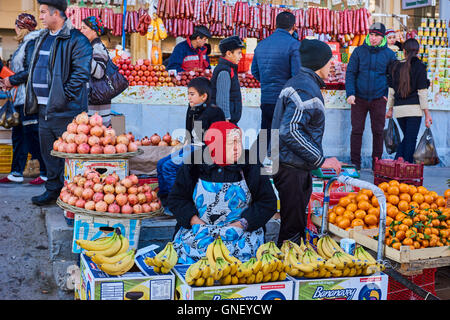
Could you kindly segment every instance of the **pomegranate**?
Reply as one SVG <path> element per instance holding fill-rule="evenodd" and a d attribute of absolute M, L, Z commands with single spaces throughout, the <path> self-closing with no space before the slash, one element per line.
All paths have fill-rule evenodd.
<path fill-rule="evenodd" d="M 98 113 L 99 112 L 95 112 L 95 114 L 90 117 L 89 120 L 89 124 L 94 127 L 95 126 L 99 126 L 101 127 L 103 123 L 102 118 Z"/>
<path fill-rule="evenodd" d="M 70 192 L 74 192 L 73 191 L 77 185 L 78 184 L 74 182 L 70 182 L 67 186 L 67 187 Z M 75 176 L 74 180 L 76 178 Z"/>
<path fill-rule="evenodd" d="M 134 142 L 130 142 L 128 146 L 128 150 L 126 151 L 131 152 L 136 152 L 138 149 L 138 145 Z"/>
<path fill-rule="evenodd" d="M 75 206 L 76 202 L 78 199 L 76 196 L 72 195 L 71 195 L 68 201 L 69 206 L 70 205 Z"/>
<path fill-rule="evenodd" d="M 80 177 L 77 183 L 77 186 L 82 187 L 84 187 L 84 185 L 87 180 L 85 177 Z"/>
<path fill-rule="evenodd" d="M 133 132 L 128 132 L 126 135 L 130 142 L 134 142 L 135 138 L 133 134 L 131 133 Z"/>
<path fill-rule="evenodd" d="M 64 137 L 66 138 L 64 140 L 68 143 L 74 143 L 75 141 L 75 139 L 76 133 L 69 133 Z"/>
<path fill-rule="evenodd" d="M 128 177 L 131 181 L 133 185 L 137 185 L 139 184 L 139 180 L 137 176 L 134 174 L 129 175 Z"/>
<path fill-rule="evenodd" d="M 146 200 L 147 202 L 151 202 L 153 200 L 153 196 L 151 192 L 150 191 L 146 191 L 148 192 L 145 192 Z"/>
<path fill-rule="evenodd" d="M 74 191 L 75 192 L 73 192 L 75 196 L 80 197 L 81 197 L 84 189 L 82 188 L 84 187 L 78 186 L 77 186 Z"/>
<path fill-rule="evenodd" d="M 147 200 L 146 195 L 143 193 L 138 193 L 137 196 L 139 204 L 142 204 L 146 202 Z"/>
<path fill-rule="evenodd" d="M 71 194 L 66 190 L 61 190 L 59 197 L 59 199 L 63 200 L 64 196 L 68 195 L 66 194 Z"/>
<path fill-rule="evenodd" d="M 83 143 L 79 145 L 78 144 L 77 151 L 78 153 L 83 154 L 88 154 L 90 151 L 90 147 L 87 143 Z"/>
<path fill-rule="evenodd" d="M 99 137 L 98 137 L 94 135 L 90 136 L 89 136 L 88 140 L 88 144 L 92 147 L 92 146 L 97 145 L 101 142 L 100 141 Z"/>
<path fill-rule="evenodd" d="M 80 198 L 76 201 L 75 206 L 80 208 L 84 208 L 86 201 L 84 199 Z"/>
<path fill-rule="evenodd" d="M 154 202 L 156 201 L 150 203 L 151 211 L 152 212 L 159 210 L 161 207 L 160 203 L 158 202 Z"/>
<path fill-rule="evenodd" d="M 107 185 L 104 185 L 103 189 L 104 193 L 113 193 L 115 192 L 115 188 L 114 185 L 110 184 L 105 184 Z"/>
<path fill-rule="evenodd" d="M 108 206 L 106 202 L 102 200 L 102 201 L 97 202 L 95 205 L 95 211 L 102 212 L 106 212 Z"/>
<path fill-rule="evenodd" d="M 74 121 L 70 123 L 67 127 L 67 132 L 70 133 L 76 134 L 77 132 L 77 127 L 78 125 Z"/>
<path fill-rule="evenodd" d="M 141 141 L 142 146 L 148 146 L 152 145 L 152 142 L 146 135 Z"/>
<path fill-rule="evenodd" d="M 103 201 L 104 201 L 108 204 L 110 204 L 114 202 L 115 201 L 115 197 L 114 194 L 110 193 L 108 193 L 104 195 L 104 197 Z"/>
<path fill-rule="evenodd" d="M 105 177 L 104 181 L 106 184 L 110 184 L 113 185 L 117 182 L 116 178 L 112 175 L 109 175 Z"/>
<path fill-rule="evenodd" d="M 86 124 L 79 124 L 77 128 L 77 133 L 83 133 L 87 135 L 89 134 L 90 130 L 89 126 Z"/>
<path fill-rule="evenodd" d="M 62 141 L 63 141 L 62 138 L 58 138 L 53 144 L 53 149 L 54 151 L 58 151 L 58 148 Z"/>
<path fill-rule="evenodd" d="M 153 199 L 157 199 L 157 192 L 155 191 L 151 191 L 151 193 L 153 197 Z"/>
<path fill-rule="evenodd" d="M 162 140 L 166 142 L 167 144 L 171 144 L 170 143 L 172 139 L 170 134 L 169 133 L 168 131 L 163 137 Z"/>
<path fill-rule="evenodd" d="M 142 146 L 142 144 L 140 140 L 136 140 L 138 141 L 135 141 L 135 143 L 138 147 L 141 146 Z"/>
<path fill-rule="evenodd" d="M 114 203 L 110 203 L 112 204 L 109 204 L 108 208 L 108 212 L 111 213 L 120 213 L 121 209 L 121 208 L 118 204 Z"/>
<path fill-rule="evenodd" d="M 99 183 L 95 183 L 93 187 L 94 192 L 103 192 L 103 184 Z"/>
<path fill-rule="evenodd" d="M 117 153 L 126 153 L 128 149 L 126 144 L 118 143 L 115 147 Z"/>
<path fill-rule="evenodd" d="M 86 124 L 86 126 L 89 122 L 89 117 L 87 113 L 85 112 L 81 112 L 83 113 L 78 114 L 75 119 L 76 124 L 80 125 L 81 124 Z"/>
<path fill-rule="evenodd" d="M 102 143 L 104 146 L 109 145 L 115 145 L 116 143 L 116 137 L 114 136 L 105 136 L 100 139 L 102 139 Z"/>
<path fill-rule="evenodd" d="M 114 137 L 116 136 L 116 132 L 115 131 L 112 127 L 108 127 L 105 131 L 104 129 L 104 134 L 105 138 L 107 136 L 114 136 Z"/>
<path fill-rule="evenodd" d="M 75 143 L 79 145 L 85 143 L 87 143 L 88 139 L 88 136 L 87 135 L 83 133 L 80 133 L 76 135 L 74 139 Z"/>
<path fill-rule="evenodd" d="M 85 183 L 84 186 L 85 189 L 89 188 L 92 189 L 94 185 L 94 181 L 88 179 Z"/>
<path fill-rule="evenodd" d="M 95 201 L 91 200 L 90 200 L 86 202 L 84 208 L 84 209 L 88 210 L 92 210 L 92 212 L 95 208 Z"/>
<path fill-rule="evenodd" d="M 133 184 L 130 178 L 128 177 L 124 177 L 126 178 L 122 179 L 120 183 L 125 187 L 128 188 L 130 188 Z"/>
<path fill-rule="evenodd" d="M 129 214 L 133 213 L 133 209 L 131 205 L 127 203 L 121 207 L 121 213 L 125 214 Z"/>
<path fill-rule="evenodd" d="M 114 154 L 116 153 L 116 149 L 115 146 L 111 145 L 105 145 L 104 149 L 103 150 L 104 154 Z"/>
<path fill-rule="evenodd" d="M 65 153 L 66 151 L 66 149 L 67 143 L 63 141 L 58 145 L 58 152 L 62 152 Z"/>
<path fill-rule="evenodd" d="M 66 140 L 69 133 L 66 131 L 64 132 L 63 133 L 61 137 L 66 143 L 67 141 Z"/>
<path fill-rule="evenodd" d="M 76 153 L 77 151 L 77 144 L 73 142 L 66 144 L 65 152 L 66 151 L 68 153 Z"/>
<path fill-rule="evenodd" d="M 128 202 L 128 198 L 126 194 L 118 194 L 117 196 L 116 194 L 115 200 L 119 206 L 123 206 L 124 205 Z"/>
<path fill-rule="evenodd" d="M 156 133 L 154 134 L 150 137 L 150 140 L 152 145 L 158 145 L 161 140 L 161 137 Z"/>
<path fill-rule="evenodd" d="M 158 146 L 168 146 L 168 143 L 164 141 L 160 141 L 158 144 Z"/>
<path fill-rule="evenodd" d="M 115 193 L 118 194 L 125 194 L 127 190 L 126 187 L 125 187 L 119 183 L 118 182 L 115 186 Z"/>
<path fill-rule="evenodd" d="M 90 152 L 92 154 L 103 154 L 103 147 L 101 145 L 97 144 L 96 144 L 92 146 Z"/>
<path fill-rule="evenodd" d="M 94 194 L 94 190 L 90 188 L 85 188 L 82 193 L 82 198 L 85 200 L 91 200 Z"/>
<path fill-rule="evenodd" d="M 170 146 L 175 146 L 181 143 L 180 142 L 180 141 L 176 139 L 174 139 L 170 142 Z"/>
<path fill-rule="evenodd" d="M 142 213 L 142 206 L 139 204 L 135 204 L 133 207 L 133 213 L 137 214 Z"/>
<path fill-rule="evenodd" d="M 142 206 L 142 212 L 146 213 L 151 212 L 151 207 L 148 203 L 144 203 Z"/>
<path fill-rule="evenodd" d="M 128 201 L 132 206 L 139 203 L 139 202 L 138 198 L 136 194 L 128 194 Z"/>
<path fill-rule="evenodd" d="M 136 194 L 138 193 L 138 189 L 137 186 L 134 185 L 132 186 L 129 188 L 128 187 L 127 193 L 130 194 Z"/>
<path fill-rule="evenodd" d="M 63 198 L 61 199 L 64 203 L 68 203 L 70 198 L 73 196 L 69 193 L 65 193 L 67 194 L 64 194 Z"/>
<path fill-rule="evenodd" d="M 104 195 L 102 192 L 96 192 L 95 194 L 94 192 L 93 198 L 92 196 L 93 201 L 97 203 L 98 202 L 103 201 Z"/>
<path fill-rule="evenodd" d="M 97 137 L 101 137 L 103 135 L 103 131 L 102 127 L 98 126 L 93 126 L 90 130 L 90 134 Z"/>
<path fill-rule="evenodd" d="M 117 144 L 123 144 L 127 146 L 129 143 L 129 139 L 128 139 L 126 134 L 122 134 L 117 137 Z"/>

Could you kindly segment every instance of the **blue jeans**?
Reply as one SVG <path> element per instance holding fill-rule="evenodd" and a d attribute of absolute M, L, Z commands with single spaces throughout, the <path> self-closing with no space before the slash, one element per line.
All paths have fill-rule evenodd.
<path fill-rule="evenodd" d="M 167 196 L 170 192 L 175 182 L 176 176 L 178 171 L 184 163 L 184 157 L 188 155 L 195 150 L 193 145 L 185 145 L 182 149 L 178 150 L 167 156 L 161 159 L 157 163 L 157 169 L 158 185 L 159 189 L 158 196 L 163 197 Z"/>
<path fill-rule="evenodd" d="M 402 157 L 406 161 L 410 163 L 414 163 L 413 155 L 415 151 L 418 133 L 420 128 L 422 117 L 404 117 L 396 119 L 401 129 L 403 134 L 403 138 L 400 144 L 397 149 L 396 156 L 395 154 L 395 159 Z"/>

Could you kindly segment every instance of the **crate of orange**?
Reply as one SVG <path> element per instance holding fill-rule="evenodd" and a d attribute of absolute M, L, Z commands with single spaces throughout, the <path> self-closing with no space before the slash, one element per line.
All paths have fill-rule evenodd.
<path fill-rule="evenodd" d="M 378 185 L 383 182 L 387 182 L 393 180 L 397 181 L 400 183 L 412 184 L 420 187 L 423 183 L 423 172 L 424 164 L 414 164 L 404 161 L 401 157 L 397 160 L 387 159 L 380 159 L 376 158 L 374 165 L 374 184 Z"/>

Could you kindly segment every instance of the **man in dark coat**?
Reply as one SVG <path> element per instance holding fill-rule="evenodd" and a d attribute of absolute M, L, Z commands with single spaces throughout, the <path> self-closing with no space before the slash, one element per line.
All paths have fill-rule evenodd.
<path fill-rule="evenodd" d="M 47 181 L 45 185 L 46 191 L 42 194 L 32 198 L 32 202 L 37 205 L 43 205 L 51 203 L 57 199 L 64 182 L 64 159 L 50 156 L 54 141 L 66 130 L 68 124 L 81 112 L 87 112 L 88 100 L 87 84 L 90 76 L 92 53 L 92 47 L 88 39 L 79 31 L 73 28 L 64 13 L 67 7 L 67 0 L 38 0 L 40 13 L 39 18 L 45 27 L 36 41 L 36 46 L 30 66 L 29 76 L 26 88 L 25 115 L 39 114 L 39 133 L 41 148 L 41 153 L 47 168 Z"/>

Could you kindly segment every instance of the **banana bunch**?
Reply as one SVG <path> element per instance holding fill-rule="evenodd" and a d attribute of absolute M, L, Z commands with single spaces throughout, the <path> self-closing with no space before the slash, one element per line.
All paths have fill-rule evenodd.
<path fill-rule="evenodd" d="M 100 238 L 96 240 L 76 240 L 76 243 L 84 250 L 84 254 L 90 258 L 101 270 L 110 275 L 120 275 L 125 273 L 133 267 L 134 263 L 135 250 L 129 250 L 129 240 L 120 233 L 120 229 L 115 229 L 115 230 L 112 236 Z"/>
<path fill-rule="evenodd" d="M 303 249 L 296 243 L 289 240 L 284 240 L 282 245 L 281 248 L 280 248 L 283 254 L 283 259 L 284 261 L 287 256 L 290 248 L 293 248 L 296 255 L 298 259 L 298 257 L 303 255 L 304 249 Z"/>
<path fill-rule="evenodd" d="M 262 256 L 264 251 L 268 251 L 271 255 L 280 260 L 284 257 L 283 252 L 276 246 L 275 242 L 271 241 L 261 245 L 258 249 L 256 253 L 256 258 L 257 260 L 261 260 Z"/>
<path fill-rule="evenodd" d="M 173 246 L 173 242 L 168 242 L 164 248 L 164 249 L 160 251 L 157 255 L 153 257 L 149 257 L 145 258 L 144 262 L 149 266 L 153 266 L 153 270 L 158 273 L 167 274 L 176 264 L 178 260 L 178 256 Z"/>
<path fill-rule="evenodd" d="M 379 271 L 384 271 L 385 269 L 385 265 L 377 262 L 372 256 L 372 255 L 365 250 L 362 246 L 358 246 L 355 250 L 355 257 L 365 262 L 362 273 L 364 275 L 369 275 Z"/>
<path fill-rule="evenodd" d="M 214 275 L 216 274 L 211 266 L 207 257 L 203 257 L 203 258 L 192 264 L 191 264 L 187 270 L 185 277 L 187 284 L 193 286 L 210 286 L 214 285 L 216 279 Z"/>
<path fill-rule="evenodd" d="M 238 259 L 236 257 L 232 256 L 230 252 L 223 242 L 220 236 L 219 236 L 207 247 L 206 256 L 213 272 L 213 278 L 217 280 L 226 284 L 232 283 L 231 279 L 237 272 L 238 268 L 242 262 Z"/>
<path fill-rule="evenodd" d="M 327 235 L 328 236 L 321 237 L 317 242 L 317 251 L 320 256 L 325 259 L 330 259 L 336 251 L 337 252 L 341 252 L 343 253 L 344 251 L 336 241 L 329 236 Z"/>

